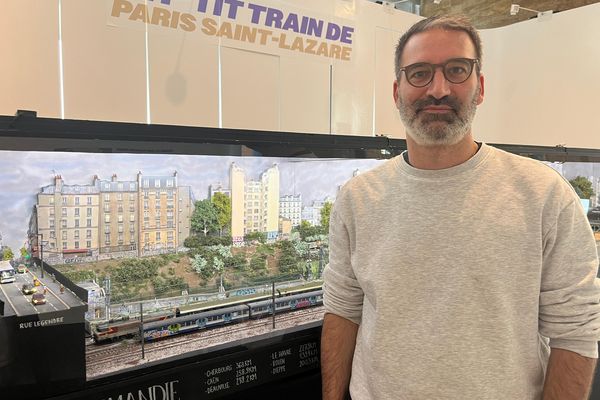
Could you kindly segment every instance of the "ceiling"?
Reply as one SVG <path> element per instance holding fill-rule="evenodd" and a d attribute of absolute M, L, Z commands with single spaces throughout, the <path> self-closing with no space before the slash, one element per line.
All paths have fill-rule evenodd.
<path fill-rule="evenodd" d="M 389 0 L 385 1 L 379 0 L 368 0 L 384 5 L 384 3 L 399 9 L 427 17 L 440 14 L 461 14 L 467 16 L 477 29 L 486 29 L 500 27 L 533 18 L 537 18 L 537 12 L 526 11 L 523 7 L 533 10 L 542 12 L 551 10 L 555 13 L 583 6 L 600 2 L 600 0 L 525 0 Z M 519 4 L 521 9 L 515 16 L 510 15 L 511 4 Z"/>

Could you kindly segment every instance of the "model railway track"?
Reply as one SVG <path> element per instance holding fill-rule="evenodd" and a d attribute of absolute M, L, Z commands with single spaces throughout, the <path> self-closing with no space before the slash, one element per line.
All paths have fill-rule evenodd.
<path fill-rule="evenodd" d="M 86 361 L 88 378 L 94 378 L 121 369 L 152 361 L 156 361 L 166 358 L 181 355 L 189 352 L 262 334 L 273 331 L 271 318 L 264 318 L 190 333 L 144 344 L 145 360 L 141 360 L 141 343 L 133 339 L 103 345 L 99 346 L 91 343 L 86 346 Z M 284 329 L 321 319 L 323 314 L 323 307 L 314 307 L 276 316 L 276 329 Z"/>

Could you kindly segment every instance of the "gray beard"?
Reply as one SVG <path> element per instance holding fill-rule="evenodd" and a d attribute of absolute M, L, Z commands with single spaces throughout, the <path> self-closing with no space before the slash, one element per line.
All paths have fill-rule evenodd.
<path fill-rule="evenodd" d="M 407 133 L 418 145 L 425 146 L 448 146 L 453 145 L 461 141 L 469 132 L 475 115 L 480 89 L 479 85 L 470 101 L 466 105 L 461 104 L 454 98 L 440 100 L 438 103 L 450 105 L 455 111 L 448 114 L 436 114 L 418 113 L 414 110 L 425 105 L 416 106 L 415 103 L 435 104 L 436 102 L 432 99 L 427 101 L 421 100 L 410 105 L 400 102 L 399 113 L 402 121 L 407 129 Z"/>

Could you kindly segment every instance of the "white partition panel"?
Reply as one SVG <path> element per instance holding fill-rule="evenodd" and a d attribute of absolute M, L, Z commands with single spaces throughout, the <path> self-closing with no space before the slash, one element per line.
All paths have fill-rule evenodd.
<path fill-rule="evenodd" d="M 309 62 L 296 57 L 281 57 L 280 61 L 281 69 L 281 86 L 280 91 L 281 95 L 280 106 L 282 131 L 310 133 L 329 133 L 330 101 L 330 74 L 329 65 L 325 63 Z"/>
<path fill-rule="evenodd" d="M 61 117 L 60 95 L 58 29 L 58 0 L 39 1 L 35 0 L 3 0 L 0 6 L 0 52 L 2 59 L 0 70 L 0 115 L 13 115 L 19 109 L 36 110 L 41 117 Z"/>
<path fill-rule="evenodd" d="M 279 56 L 260 53 L 231 48 L 221 47 L 222 86 L 222 118 L 223 128 L 231 128 L 265 130 L 275 131 L 280 130 L 279 112 L 280 102 L 280 87 Z"/>
<path fill-rule="evenodd" d="M 196 35 L 173 31 L 164 32 L 156 29 L 149 29 L 150 96 L 151 123 L 214 127 L 219 127 L 219 82 L 218 45 L 199 39 Z"/>
<path fill-rule="evenodd" d="M 147 122 L 146 85 L 146 68 L 145 33 L 143 29 L 130 29 L 109 24 L 110 7 L 113 1 L 107 0 L 88 1 L 74 0 L 62 0 L 62 23 L 65 111 L 65 118 L 130 122 Z"/>
<path fill-rule="evenodd" d="M 379 27 L 376 29 L 375 44 L 376 48 L 375 63 L 375 83 L 374 98 L 375 134 L 380 135 L 384 135 L 393 138 L 405 138 L 405 130 L 393 100 L 394 62 L 395 47 L 402 32 Z"/>

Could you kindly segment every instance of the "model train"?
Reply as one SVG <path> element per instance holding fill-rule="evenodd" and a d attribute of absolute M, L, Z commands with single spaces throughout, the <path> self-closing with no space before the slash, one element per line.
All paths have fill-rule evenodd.
<path fill-rule="evenodd" d="M 155 315 L 144 318 L 143 325 L 144 340 L 149 341 L 160 338 L 226 324 L 261 318 L 272 314 L 273 298 L 269 295 L 259 295 L 257 296 L 245 296 L 224 301 L 207 303 L 178 309 L 173 313 Z M 321 286 L 312 285 L 280 291 L 275 299 L 275 314 L 323 304 Z M 110 322 L 96 325 L 92 329 L 93 340 L 98 343 L 136 337 L 139 338 L 141 321 L 137 319 L 124 321 Z"/>

